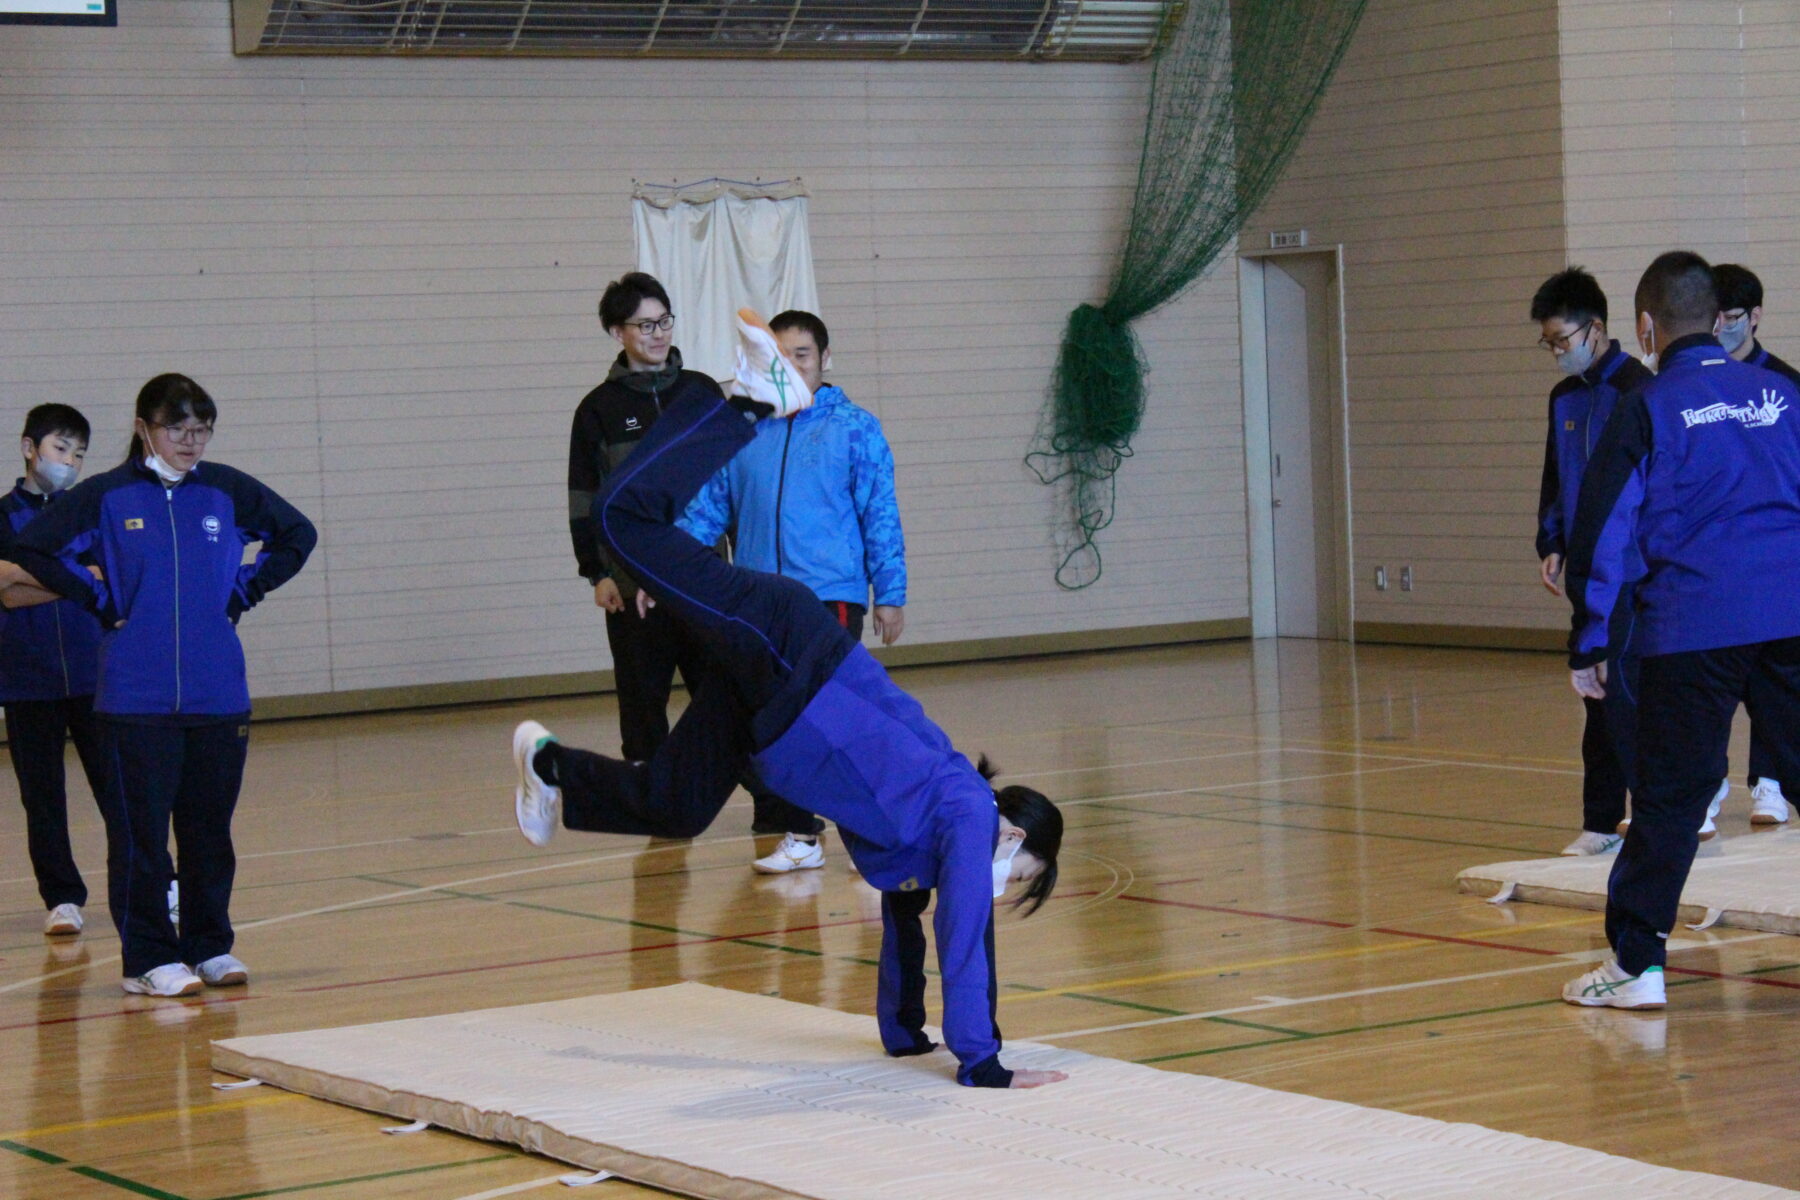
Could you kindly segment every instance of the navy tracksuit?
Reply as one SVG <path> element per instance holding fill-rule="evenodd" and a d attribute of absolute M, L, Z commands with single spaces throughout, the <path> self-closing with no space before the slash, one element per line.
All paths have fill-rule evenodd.
<path fill-rule="evenodd" d="M 1640 560 L 1646 572 L 1636 586 L 1636 639 L 1640 647 L 1638 787 L 1634 794 L 1633 820 L 1608 884 L 1607 933 L 1622 969 L 1634 975 L 1665 962 L 1665 944 L 1697 846 L 1699 823 L 1722 774 L 1734 710 L 1752 688 L 1768 699 L 1768 733 L 1786 746 L 1800 738 L 1800 410 L 1800 388 L 1783 375 L 1731 359 L 1709 334 L 1679 338 L 1663 351 L 1661 372 L 1616 412 L 1594 453 L 1569 539 L 1568 589 L 1573 608 L 1570 667 L 1591 667 L 1613 654 L 1614 614 Z"/>
<path fill-rule="evenodd" d="M 1772 703 L 1778 703 L 1778 698 L 1765 696 L 1760 687 L 1753 685 L 1745 699 L 1746 710 L 1750 717 L 1750 744 L 1748 782 L 1752 787 L 1763 777 L 1792 787 L 1800 787 L 1800 747 L 1780 745 L 1767 734 L 1768 718 L 1765 714 Z M 1751 354 L 1744 360 L 1749 364 L 1780 373 L 1800 387 L 1800 370 L 1772 354 L 1757 341 L 1753 341 Z"/>
<path fill-rule="evenodd" d="M 754 436 L 752 424 L 726 400 L 692 394 L 674 403 L 595 498 L 594 522 L 611 553 L 657 600 L 703 639 L 719 671 L 709 673 L 666 741 L 647 763 L 630 763 L 559 746 L 548 756 L 569 828 L 664 837 L 694 837 L 708 826 L 726 802 L 747 761 L 783 796 L 838 823 L 847 850 L 868 882 L 884 892 L 884 927 L 877 1014 L 884 1046 L 893 1055 L 915 1054 L 931 1047 L 923 1032 L 924 946 L 921 917 L 933 889 L 946 1042 L 959 1061 L 958 1081 L 971 1086 L 1008 1087 L 1012 1074 L 999 1064 L 992 948 L 992 869 L 999 819 L 989 784 L 801 582 L 730 565 L 674 523 L 701 486 Z"/>
<path fill-rule="evenodd" d="M 250 702 L 242 647 L 234 626 L 239 616 L 299 571 L 316 543 L 316 530 L 300 512 L 256 479 L 223 464 L 200 462 L 173 488 L 136 460 L 89 479 L 70 491 L 19 537 L 15 559 L 47 587 L 78 601 L 102 624 L 95 709 L 100 716 L 107 782 L 101 807 L 108 829 L 110 910 L 121 937 L 126 977 L 174 962 L 196 964 L 229 951 L 234 941 L 228 911 L 235 867 L 230 831 L 247 749 Z M 182 916 L 178 934 L 166 909 L 166 888 L 172 876 L 181 884 Z M 177 843 L 178 868 L 167 853 L 171 823 Z M 245 546 L 262 543 L 253 563 L 242 563 Z M 83 567 L 89 561 L 102 568 L 98 582 Z"/>
<path fill-rule="evenodd" d="M 41 899 L 48 910 L 64 903 L 86 905 L 88 892 L 70 849 L 65 781 L 65 744 L 72 739 L 96 799 L 104 794 L 101 750 L 93 709 L 100 625 L 94 617 L 72 601 L 61 599 L 44 604 L 0 612 L 0 704 L 4 705 L 6 735 L 26 817 L 28 850 Z M 11 560 L 15 537 L 59 497 L 28 491 L 22 478 L 9 495 L 0 499 L 0 559 Z"/>
<path fill-rule="evenodd" d="M 1620 398 L 1654 377 L 1646 367 L 1622 350 L 1616 338 L 1584 374 L 1562 379 L 1550 393 L 1548 429 L 1540 493 L 1536 550 L 1540 560 L 1554 553 L 1566 557 L 1568 537 L 1584 475 L 1605 425 Z M 1586 715 L 1581 749 L 1584 765 L 1583 829 L 1611 834 L 1626 814 L 1626 798 L 1634 783 L 1637 655 L 1630 636 L 1632 606 L 1627 595 L 1616 608 L 1620 625 L 1613 640 L 1614 657 L 1608 660 L 1609 676 L 1621 684 L 1607 689 L 1605 700 L 1582 699 Z"/>

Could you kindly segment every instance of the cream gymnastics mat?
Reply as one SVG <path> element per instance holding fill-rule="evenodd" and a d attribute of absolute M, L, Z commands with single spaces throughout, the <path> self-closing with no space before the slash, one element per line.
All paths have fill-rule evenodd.
<path fill-rule="evenodd" d="M 376 1112 L 416 1120 L 684 1194 L 728 1200 L 802 1197 L 827 1200 L 992 1200 L 997 1196 L 1099 1200 L 1187 1196 L 1299 1200 L 1303 1198 L 1448 1197 L 1730 1200 L 1800 1194 L 1715 1176 L 1672 1170 L 1573 1146 L 1117 1061 L 1027 1042 L 1007 1047 L 1009 1065 L 1066 1069 L 1071 1080 L 1038 1090 L 1007 1092 L 957 1087 L 945 1052 L 900 1061 L 881 1057 L 873 1019 L 694 983 L 657 989 L 313 1032 L 231 1039 L 213 1044 L 215 1069 Z"/>
<path fill-rule="evenodd" d="M 1683 893 L 1680 920 L 1699 930 L 1715 924 L 1786 934 L 1800 934 L 1800 830 L 1780 830 L 1702 842 Z M 1604 909 L 1607 884 L 1617 853 L 1586 857 L 1561 857 L 1499 863 L 1465 869 L 1458 876 L 1459 891 L 1486 896 L 1497 903 L 1510 899 L 1568 907 Z"/>

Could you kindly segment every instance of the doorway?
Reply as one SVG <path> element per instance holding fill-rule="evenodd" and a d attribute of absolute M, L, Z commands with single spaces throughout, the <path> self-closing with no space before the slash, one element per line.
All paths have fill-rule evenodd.
<path fill-rule="evenodd" d="M 1341 254 L 1335 248 L 1246 255 L 1240 263 L 1247 495 L 1251 572 L 1251 609 L 1254 635 L 1350 640 L 1353 627 L 1350 554 L 1348 444 L 1342 320 Z"/>

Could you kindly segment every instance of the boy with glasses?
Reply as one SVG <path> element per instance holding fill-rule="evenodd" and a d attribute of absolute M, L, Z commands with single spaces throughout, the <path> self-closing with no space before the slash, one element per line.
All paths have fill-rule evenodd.
<path fill-rule="evenodd" d="M 1619 399 L 1654 377 L 1607 335 L 1607 299 L 1592 274 L 1573 266 L 1547 279 L 1531 300 L 1530 319 L 1540 325 L 1538 345 L 1551 353 L 1564 377 L 1551 391 L 1536 544 L 1542 585 L 1554 595 L 1561 595 L 1560 579 L 1583 474 L 1608 418 Z M 1582 744 L 1584 771 L 1582 832 L 1560 852 L 1568 857 L 1613 851 L 1621 844 L 1620 825 L 1626 818 L 1626 798 L 1632 782 L 1636 714 L 1629 686 L 1609 688 L 1606 700 L 1584 699 L 1586 718 Z M 1609 666 L 1615 679 L 1628 679 L 1636 667 L 1627 638 L 1621 637 Z M 1616 611 L 1628 617 L 1631 607 L 1628 589 Z"/>
<path fill-rule="evenodd" d="M 578 571 L 594 590 L 594 603 L 603 610 L 614 668 L 623 758 L 646 762 L 668 734 L 667 705 L 677 667 L 692 691 L 705 659 L 695 641 L 667 613 L 652 607 L 639 616 L 636 581 L 617 564 L 600 537 L 592 513 L 593 499 L 669 406 L 690 393 L 717 398 L 723 394 L 711 377 L 683 369 L 680 352 L 673 344 L 674 317 L 667 292 L 653 276 L 633 271 L 608 284 L 599 302 L 599 322 L 621 349 L 606 378 L 580 402 L 573 420 L 568 468 L 569 524 Z"/>

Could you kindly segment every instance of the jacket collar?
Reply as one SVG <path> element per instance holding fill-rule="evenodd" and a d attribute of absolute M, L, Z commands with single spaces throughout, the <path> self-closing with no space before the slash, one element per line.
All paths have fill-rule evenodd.
<path fill-rule="evenodd" d="M 1659 373 L 1680 360 L 1684 361 L 1706 355 L 1709 351 L 1718 356 L 1729 358 L 1716 337 L 1709 333 L 1694 333 L 1678 338 L 1662 351 L 1658 359 Z"/>
<path fill-rule="evenodd" d="M 668 359 L 662 367 L 654 371 L 636 371 L 631 368 L 625 354 L 621 352 L 609 370 L 607 378 L 608 382 L 618 382 L 633 391 L 648 394 L 663 392 L 672 386 L 683 369 L 681 355 L 678 348 L 671 347 Z"/>
<path fill-rule="evenodd" d="M 1591 387 L 1602 383 L 1616 368 L 1624 353 L 1617 338 L 1610 340 L 1608 348 L 1580 377 L 1582 382 Z"/>
<path fill-rule="evenodd" d="M 25 485 L 26 481 L 24 477 L 20 477 L 16 482 L 12 494 L 14 499 L 33 508 L 42 508 L 48 503 L 50 496 L 29 490 Z"/>
<path fill-rule="evenodd" d="M 153 470 L 146 463 L 145 456 L 132 456 L 127 465 L 138 477 L 153 483 L 167 491 L 172 487 L 182 487 L 192 480 L 201 469 L 202 463 L 197 462 L 175 485 L 169 485 Z"/>

